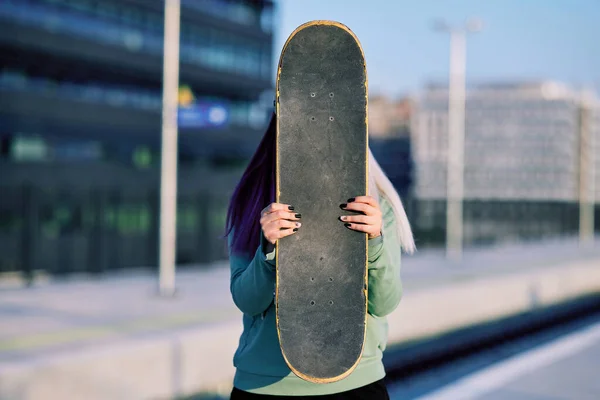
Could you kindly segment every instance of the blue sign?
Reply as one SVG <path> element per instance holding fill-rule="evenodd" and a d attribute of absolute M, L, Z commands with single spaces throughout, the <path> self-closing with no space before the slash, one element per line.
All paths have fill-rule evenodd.
<path fill-rule="evenodd" d="M 218 128 L 226 126 L 229 121 L 229 112 L 228 107 L 224 104 L 213 102 L 199 101 L 186 106 L 180 106 L 178 109 L 178 126 L 181 128 Z"/>

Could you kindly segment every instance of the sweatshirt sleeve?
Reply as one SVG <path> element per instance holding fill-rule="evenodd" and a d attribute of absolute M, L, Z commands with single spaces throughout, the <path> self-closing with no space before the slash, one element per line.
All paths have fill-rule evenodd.
<path fill-rule="evenodd" d="M 402 285 L 400 276 L 401 258 L 401 246 L 397 234 L 395 217 L 392 208 L 383 198 L 381 204 L 383 217 L 382 218 L 383 231 L 381 236 L 374 239 L 370 239 L 368 245 L 368 312 L 373 315 L 378 317 L 382 317 L 387 315 L 394 311 L 400 302 L 402 295 Z"/>
<path fill-rule="evenodd" d="M 234 303 L 243 313 L 252 316 L 259 315 L 268 309 L 274 297 L 276 275 L 275 262 L 275 250 L 270 248 L 262 242 L 255 252 L 253 258 L 249 260 L 244 257 L 236 255 L 230 253 L 230 289 Z M 268 252 L 265 255 L 265 248 Z"/>

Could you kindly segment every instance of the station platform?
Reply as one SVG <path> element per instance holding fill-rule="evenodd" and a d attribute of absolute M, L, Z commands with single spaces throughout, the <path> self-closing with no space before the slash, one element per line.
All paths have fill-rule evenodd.
<path fill-rule="evenodd" d="M 23 400 L 75 398 L 96 399 L 140 399 L 151 398 L 172 399 L 199 393 L 228 393 L 234 370 L 231 360 L 241 333 L 241 314 L 233 304 L 229 291 L 229 271 L 227 261 L 194 269 L 181 269 L 177 275 L 177 296 L 163 299 L 157 295 L 156 274 L 141 271 L 92 279 L 81 277 L 62 282 L 44 281 L 28 289 L 14 283 L 0 283 L 0 399 Z M 399 307 L 389 318 L 389 345 L 441 334 L 447 331 L 559 302 L 585 294 L 600 291 L 600 240 L 583 248 L 574 240 L 562 239 L 537 243 L 508 245 L 466 250 L 460 262 L 448 260 L 440 250 L 423 250 L 412 256 L 403 256 L 402 273 L 405 294 Z"/>
<path fill-rule="evenodd" d="M 434 392 L 418 398 L 418 400 L 575 400 L 600 400 L 600 320 L 593 324 L 517 355 L 472 374 Z"/>

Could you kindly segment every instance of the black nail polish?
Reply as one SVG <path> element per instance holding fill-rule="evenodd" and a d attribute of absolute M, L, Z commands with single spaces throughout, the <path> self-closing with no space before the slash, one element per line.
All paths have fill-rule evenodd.
<path fill-rule="evenodd" d="M 298 228 L 293 228 L 293 232 L 297 232 L 298 230 Z"/>
<path fill-rule="evenodd" d="M 353 202 L 355 201 L 355 198 L 353 197 L 347 200 L 347 202 L 350 202 L 348 203 Z"/>
<path fill-rule="evenodd" d="M 342 216 L 340 216 L 339 215 L 338 220 L 343 221 Z"/>
<path fill-rule="evenodd" d="M 288 209 L 292 211 L 295 209 L 294 206 L 290 206 L 292 205 L 288 206 Z"/>
<path fill-rule="evenodd" d="M 340 205 L 340 208 L 344 209 L 344 207 L 345 209 L 347 205 L 348 204 L 344 203 Z"/>
<path fill-rule="evenodd" d="M 345 223 L 344 226 L 346 227 L 348 227 L 352 224 L 348 223 Z"/>
<path fill-rule="evenodd" d="M 301 214 L 300 213 L 296 213 L 298 214 L 295 214 L 296 219 L 297 218 L 301 218 Z"/>

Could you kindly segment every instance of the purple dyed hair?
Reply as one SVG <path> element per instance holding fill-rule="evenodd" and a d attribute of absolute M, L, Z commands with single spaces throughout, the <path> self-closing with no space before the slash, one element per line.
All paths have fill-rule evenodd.
<path fill-rule="evenodd" d="M 260 244 L 261 233 L 260 220 L 260 212 L 271 203 L 275 201 L 276 135 L 276 117 L 273 113 L 264 135 L 232 195 L 228 210 L 226 222 L 226 235 L 232 235 L 230 249 L 231 254 L 252 255 Z"/>

